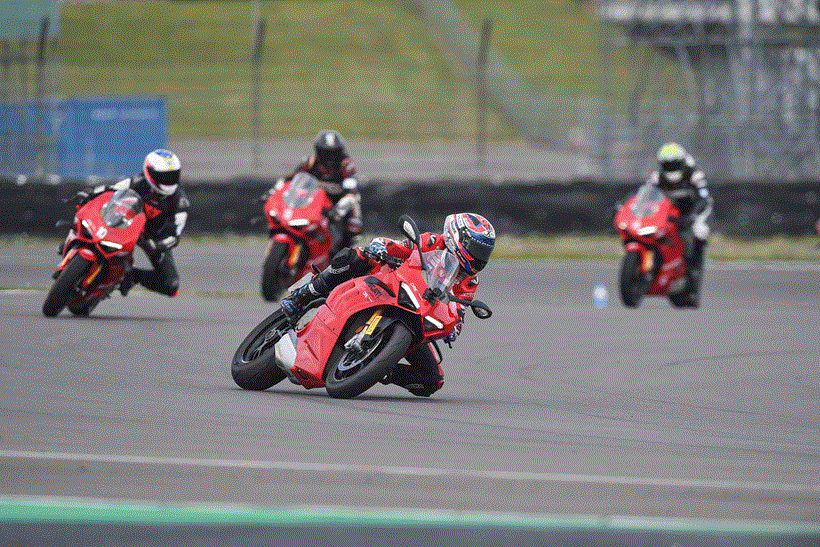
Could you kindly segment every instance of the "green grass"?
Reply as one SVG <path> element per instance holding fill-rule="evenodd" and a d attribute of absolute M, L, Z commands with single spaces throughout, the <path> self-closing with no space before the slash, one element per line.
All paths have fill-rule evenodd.
<path fill-rule="evenodd" d="M 418 17 L 401 1 L 379 0 L 282 0 L 262 2 L 261 14 L 267 23 L 260 77 L 260 135 L 271 137 L 313 137 L 318 129 L 331 126 L 354 138 L 413 139 L 463 139 L 475 135 L 475 96 L 464 74 L 450 66 Z M 61 35 L 56 47 L 62 63 L 62 91 L 66 96 L 137 94 L 166 96 L 169 108 L 169 133 L 172 138 L 206 136 L 235 137 L 253 135 L 253 94 L 252 47 L 255 28 L 251 2 L 180 0 L 61 6 Z M 513 132 L 493 113 L 488 118 L 488 134 L 493 138 L 512 138 Z"/>
<path fill-rule="evenodd" d="M 614 235 L 592 235 L 588 236 L 517 237 L 500 236 L 493 254 L 494 260 L 513 259 L 594 260 L 617 260 L 622 256 L 623 250 L 619 238 Z M 727 261 L 741 260 L 764 261 L 820 261 L 820 238 L 815 236 L 799 237 L 789 237 L 781 236 L 769 238 L 741 239 L 714 234 L 707 249 L 707 257 L 712 260 Z M 263 249 L 268 240 L 262 236 L 219 236 L 185 235 L 180 245 L 222 245 Z M 47 245 L 55 248 L 59 238 L 34 237 L 19 235 L 0 236 L 0 247 Z M 368 243 L 374 235 L 365 235 L 359 244 Z M 395 233 L 392 237 L 399 238 Z"/>
<path fill-rule="evenodd" d="M 416 11 L 400 0 L 262 0 L 260 14 L 267 23 L 259 80 L 261 137 L 310 138 L 321 128 L 334 127 L 350 138 L 401 140 L 472 140 L 476 132 L 476 98 L 465 66 L 440 49 L 440 40 L 432 35 Z M 69 97 L 92 95 L 160 95 L 169 101 L 169 137 L 246 137 L 254 135 L 252 48 L 256 22 L 252 1 L 159 0 L 61 5 L 61 33 L 55 48 L 60 64 L 59 93 Z M 561 117 L 570 105 L 560 97 L 599 95 L 598 23 L 589 3 L 572 0 L 512 0 L 508 2 L 481 2 L 477 0 L 452 0 L 463 17 L 479 29 L 484 18 L 493 19 L 492 46 L 536 93 L 552 94 L 546 107 Z M 611 65 L 618 97 L 626 97 L 637 63 L 648 63 L 655 53 L 634 49 L 619 49 Z M 498 112 L 490 110 L 487 120 L 487 139 L 506 140 L 519 137 Z"/>

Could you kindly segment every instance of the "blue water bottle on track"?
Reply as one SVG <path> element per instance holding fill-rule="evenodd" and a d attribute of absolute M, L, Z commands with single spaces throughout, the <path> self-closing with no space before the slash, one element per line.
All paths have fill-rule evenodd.
<path fill-rule="evenodd" d="M 595 285 L 593 292 L 593 302 L 596 307 L 600 309 L 606 307 L 608 304 L 608 292 L 607 288 L 605 284 L 601 282 Z"/>

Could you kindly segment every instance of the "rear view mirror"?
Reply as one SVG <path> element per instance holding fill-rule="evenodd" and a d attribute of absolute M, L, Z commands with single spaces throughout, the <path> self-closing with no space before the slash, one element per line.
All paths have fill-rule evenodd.
<path fill-rule="evenodd" d="M 478 300 L 474 300 L 469 304 L 475 316 L 481 319 L 486 319 L 492 316 L 492 310 L 484 303 Z"/>

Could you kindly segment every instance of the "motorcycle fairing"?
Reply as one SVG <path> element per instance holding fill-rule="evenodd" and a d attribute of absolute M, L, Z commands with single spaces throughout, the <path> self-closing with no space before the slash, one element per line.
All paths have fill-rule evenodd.
<path fill-rule="evenodd" d="M 65 254 L 57 269 L 57 274 L 62 271 L 76 254 L 80 254 L 83 258 L 92 264 L 79 286 L 84 292 L 69 302 L 68 306 L 95 301 L 113 290 L 124 274 L 125 261 L 131 261 L 133 251 L 145 225 L 144 203 L 135 191 L 126 188 L 116 191 L 106 191 L 82 206 L 75 215 L 73 232 L 65 242 Z M 115 247 L 109 247 L 113 241 Z"/>
<path fill-rule="evenodd" d="M 679 288 L 678 280 L 685 276 L 686 266 L 682 258 L 684 254 L 684 246 L 683 242 L 670 222 L 669 218 L 679 216 L 679 211 L 658 188 L 650 184 L 644 184 L 635 195 L 631 197 L 617 213 L 614 223 L 624 241 L 624 251 L 638 251 L 641 257 L 640 268 L 644 275 L 651 276 L 652 281 L 646 295 L 664 295 L 676 292 Z M 645 229 L 656 226 L 657 230 Z"/>

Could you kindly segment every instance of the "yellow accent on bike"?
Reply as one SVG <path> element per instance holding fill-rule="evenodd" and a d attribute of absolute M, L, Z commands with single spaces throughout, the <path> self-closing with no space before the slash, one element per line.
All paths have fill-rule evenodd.
<path fill-rule="evenodd" d="M 293 268 L 296 263 L 301 252 L 301 245 L 298 244 L 294 246 L 293 250 L 288 258 L 287 264 L 289 268 Z"/>
<path fill-rule="evenodd" d="M 84 288 L 88 287 L 93 281 L 102 269 L 102 265 L 100 263 L 91 275 L 85 278 L 82 284 Z"/>
<path fill-rule="evenodd" d="M 382 310 L 378 308 L 366 323 L 366 327 L 364 333 L 366 335 L 372 335 L 375 329 L 382 317 Z"/>
<path fill-rule="evenodd" d="M 641 269 L 644 274 L 652 270 L 654 263 L 654 254 L 648 251 L 644 253 Z"/>

